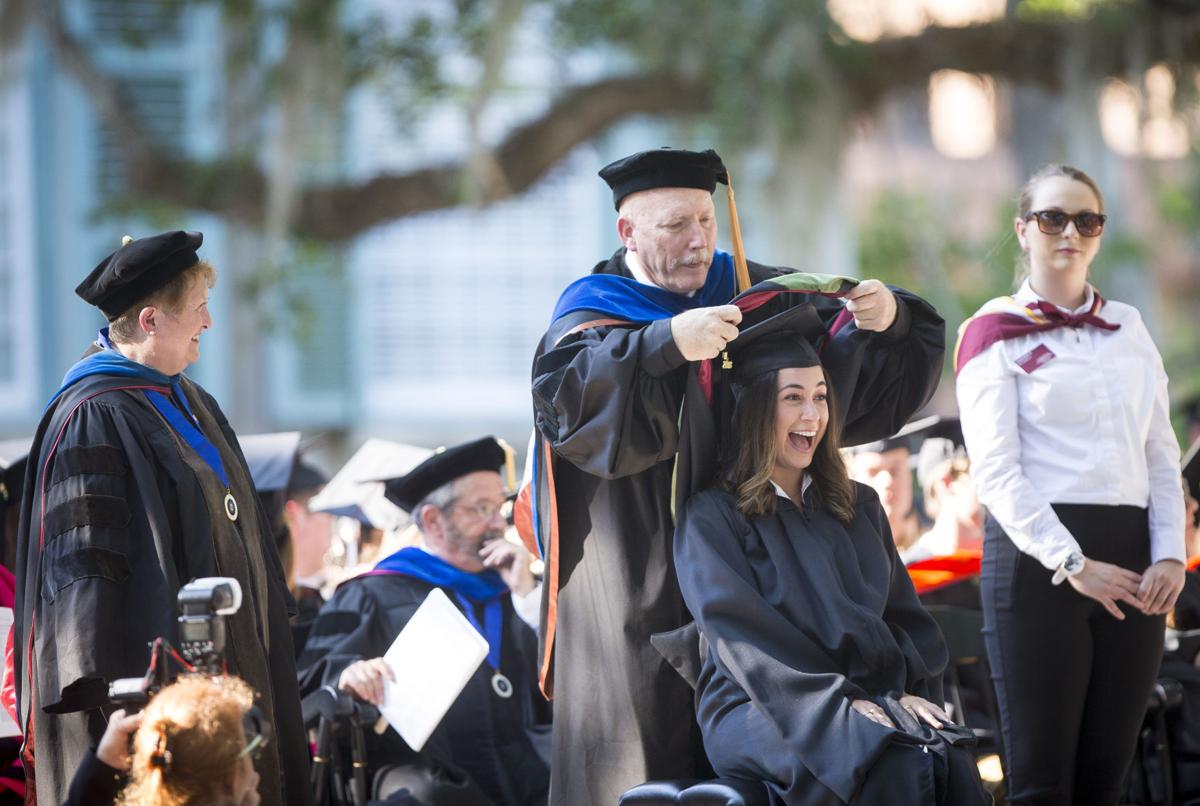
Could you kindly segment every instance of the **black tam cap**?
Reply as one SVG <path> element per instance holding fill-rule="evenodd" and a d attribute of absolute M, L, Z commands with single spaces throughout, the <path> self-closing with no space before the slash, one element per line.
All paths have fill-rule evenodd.
<path fill-rule="evenodd" d="M 694 188 L 714 192 L 717 182 L 728 184 L 727 170 L 718 154 L 711 149 L 700 152 L 664 147 L 659 149 L 639 152 L 609 164 L 599 171 L 599 175 L 613 189 L 614 207 L 619 210 L 622 201 L 630 194 L 649 189 L 664 187 Z"/>
<path fill-rule="evenodd" d="M 786 368 L 801 368 L 817 366 L 820 362 L 815 345 L 825 334 L 825 325 L 811 304 L 802 304 L 787 309 L 755 324 L 747 325 L 745 319 L 737 338 L 729 343 L 727 352 L 732 363 L 732 378 L 735 383 L 746 386 L 765 373 Z"/>
<path fill-rule="evenodd" d="M 135 304 L 167 284 L 181 273 L 199 262 L 197 251 L 204 240 L 201 232 L 171 231 L 148 237 L 129 241 L 102 260 L 75 290 L 78 296 L 101 310 L 110 321 L 118 317 Z"/>
<path fill-rule="evenodd" d="M 499 442 L 490 436 L 472 442 L 450 448 L 441 448 L 403 477 L 385 480 L 385 496 L 403 510 L 410 512 L 433 491 L 465 475 L 480 471 L 498 471 L 505 464 L 506 454 Z"/>

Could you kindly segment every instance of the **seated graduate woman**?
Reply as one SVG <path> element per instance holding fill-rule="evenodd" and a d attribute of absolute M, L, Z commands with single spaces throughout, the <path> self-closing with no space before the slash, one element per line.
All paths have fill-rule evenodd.
<path fill-rule="evenodd" d="M 763 781 L 774 804 L 988 804 L 969 750 L 971 731 L 953 724 L 940 706 L 947 651 L 936 625 L 920 604 L 897 553 L 878 497 L 870 487 L 851 481 L 838 451 L 838 428 L 824 369 L 803 333 L 789 328 L 790 311 L 746 329 L 731 345 L 734 407 L 718 485 L 689 499 L 675 532 L 675 563 L 680 585 L 703 640 L 696 704 L 705 749 L 718 776 Z"/>

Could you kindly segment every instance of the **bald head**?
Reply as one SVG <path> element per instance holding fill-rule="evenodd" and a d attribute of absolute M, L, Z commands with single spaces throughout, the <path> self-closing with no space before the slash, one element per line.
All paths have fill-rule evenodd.
<path fill-rule="evenodd" d="M 634 193 L 622 200 L 617 223 L 618 233 L 626 249 L 632 253 L 655 285 L 676 293 L 689 294 L 703 287 L 715 248 L 716 220 L 711 194 L 705 190 L 688 188 L 655 188 Z"/>

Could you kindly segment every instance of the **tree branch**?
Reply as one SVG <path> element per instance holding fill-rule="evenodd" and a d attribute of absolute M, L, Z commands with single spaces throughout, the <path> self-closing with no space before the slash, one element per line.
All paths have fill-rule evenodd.
<path fill-rule="evenodd" d="M 1200 13 L 1175 13 L 1143 2 L 1122 12 L 1082 23 L 1010 19 L 964 28 L 929 27 L 917 36 L 868 43 L 828 42 L 827 53 L 839 92 L 846 93 L 851 111 L 866 111 L 897 87 L 924 86 L 931 72 L 944 68 L 991 74 L 1016 83 L 1060 87 L 1058 55 L 1070 42 L 1086 41 L 1084 72 L 1097 77 L 1121 75 L 1130 70 L 1128 40 L 1137 34 L 1145 61 L 1200 62 Z M 130 195 L 217 213 L 254 226 L 263 224 L 267 189 L 263 169 L 247 161 L 197 163 L 170 157 L 156 147 L 122 99 L 117 83 L 103 72 L 63 26 L 55 3 L 36 3 L 38 19 L 63 63 L 87 89 L 102 120 L 114 130 L 126 164 Z M 515 195 L 528 189 L 574 149 L 623 120 L 640 114 L 664 117 L 706 113 L 712 109 L 714 86 L 670 72 L 611 78 L 566 89 L 542 116 L 512 131 L 493 151 L 500 192 Z M 294 212 L 293 233 L 316 240 L 343 241 L 399 217 L 464 204 L 469 155 L 463 161 L 371 178 L 363 182 L 308 186 L 300 191 Z"/>
<path fill-rule="evenodd" d="M 1083 72 L 1099 78 L 1125 75 L 1143 66 L 1131 64 L 1129 43 L 1135 36 L 1142 37 L 1148 62 L 1185 60 L 1194 63 L 1200 58 L 1200 13 L 1181 14 L 1163 11 L 1151 5 L 1141 4 L 1118 15 L 1102 16 L 1086 22 L 1007 20 L 961 28 L 929 27 L 918 35 L 875 42 L 831 46 L 831 54 L 856 110 L 868 109 L 891 91 L 904 86 L 924 86 L 932 72 L 943 69 L 994 75 L 1015 84 L 1041 86 L 1051 90 L 1062 89 L 1060 54 L 1079 42 L 1085 43 Z"/>
<path fill-rule="evenodd" d="M 640 114 L 673 115 L 700 113 L 709 108 L 708 90 L 700 84 L 669 75 L 614 78 L 575 88 L 564 95 L 541 118 L 513 131 L 495 150 L 496 165 L 503 173 L 505 188 L 515 195 L 525 191 L 580 144 L 585 143 L 623 119 Z M 455 163 L 399 175 L 383 175 L 359 184 L 311 188 L 304 194 L 297 220 L 297 233 L 326 241 L 350 238 L 374 226 L 410 214 L 455 206 L 462 203 L 462 165 Z"/>

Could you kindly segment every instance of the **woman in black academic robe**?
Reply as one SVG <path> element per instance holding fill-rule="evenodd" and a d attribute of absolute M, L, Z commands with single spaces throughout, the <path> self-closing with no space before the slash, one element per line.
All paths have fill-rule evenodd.
<path fill-rule="evenodd" d="M 869 487 L 851 482 L 837 450 L 838 433 L 824 373 L 812 348 L 796 333 L 780 329 L 769 320 L 733 341 L 734 422 L 720 486 L 692 497 L 679 520 L 675 536 L 675 560 L 680 586 L 702 635 L 702 663 L 696 696 L 697 714 L 709 758 L 719 775 L 764 781 L 775 804 L 987 803 L 971 756 L 961 745 L 973 741 L 969 731 L 952 723 L 940 707 L 947 650 L 935 623 L 919 603 L 904 567 L 898 559 L 878 497 Z"/>

